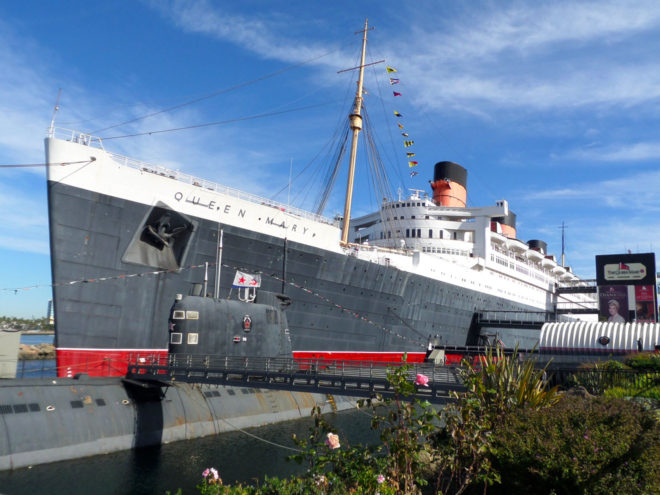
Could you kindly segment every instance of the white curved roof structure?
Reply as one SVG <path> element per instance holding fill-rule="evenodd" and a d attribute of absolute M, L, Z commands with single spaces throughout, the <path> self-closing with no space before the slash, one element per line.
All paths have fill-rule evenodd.
<path fill-rule="evenodd" d="M 660 323 L 621 323 L 599 322 L 560 322 L 558 323 L 545 323 L 542 328 L 539 343 L 540 352 L 574 352 L 597 353 L 626 353 L 640 350 L 640 342 L 642 351 L 654 351 L 656 345 L 660 345 Z"/>

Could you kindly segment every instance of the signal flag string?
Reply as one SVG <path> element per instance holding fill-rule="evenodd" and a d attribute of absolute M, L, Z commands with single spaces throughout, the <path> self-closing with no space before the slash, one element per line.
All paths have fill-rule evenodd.
<path fill-rule="evenodd" d="M 117 280 L 154 275 L 165 273 L 179 273 L 186 270 L 205 268 L 206 264 L 200 265 L 193 265 L 176 269 L 167 269 L 155 271 L 92 278 L 49 284 L 42 284 L 17 288 L 0 288 L 0 291 L 13 292 L 17 295 L 19 291 L 27 291 L 32 289 L 71 286 L 79 284 L 94 283 L 112 280 Z M 280 282 L 284 282 L 288 285 L 298 289 L 322 300 L 341 311 L 365 322 L 393 336 L 410 342 L 425 347 L 425 343 L 422 343 L 420 339 L 414 339 L 400 334 L 382 325 L 351 309 L 338 304 L 322 294 L 313 291 L 297 283 L 285 280 L 273 274 L 265 274 Z M 243 268 L 229 265 L 222 263 L 222 267 L 234 270 L 249 271 Z M 215 262 L 207 264 L 209 268 L 215 266 Z"/>
<path fill-rule="evenodd" d="M 403 144 L 406 149 L 406 156 L 409 168 L 415 167 L 420 163 L 417 161 L 412 159 L 415 155 L 414 151 L 408 149 L 414 145 L 414 140 L 409 139 L 409 135 L 401 121 L 397 121 L 398 128 L 401 132 L 401 135 L 404 139 Z M 397 69 L 393 67 L 387 66 L 386 71 L 389 77 L 389 82 L 391 86 L 400 84 L 401 80 L 397 77 L 391 77 L 391 74 L 398 73 Z M 402 92 L 392 90 L 394 98 L 402 96 Z M 394 109 L 394 115 L 400 120 L 403 116 L 401 113 Z M 410 171 L 409 175 L 412 178 L 419 174 L 417 171 Z"/>

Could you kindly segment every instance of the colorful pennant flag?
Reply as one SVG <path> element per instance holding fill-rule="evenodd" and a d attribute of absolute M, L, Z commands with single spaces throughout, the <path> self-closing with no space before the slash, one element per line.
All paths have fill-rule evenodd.
<path fill-rule="evenodd" d="M 408 161 L 409 167 L 414 167 L 418 165 L 418 161 Z"/>
<path fill-rule="evenodd" d="M 404 141 L 404 145 L 405 147 L 409 147 L 413 145 L 414 143 L 414 141 L 412 140 L 407 140 L 409 141 Z"/>
<path fill-rule="evenodd" d="M 399 130 L 400 129 L 404 129 L 404 126 L 400 123 L 398 123 Z"/>
<path fill-rule="evenodd" d="M 402 113 L 401 115 L 398 111 L 395 110 L 394 112 L 395 116 L 400 117 L 402 117 Z"/>
<path fill-rule="evenodd" d="M 399 92 L 393 91 L 393 95 L 396 97 L 397 96 L 401 96 L 401 93 Z"/>
<path fill-rule="evenodd" d="M 404 137 L 409 137 L 409 134 L 405 132 L 403 132 L 400 134 Z"/>
<path fill-rule="evenodd" d="M 418 173 L 417 171 L 412 171 L 411 170 L 410 175 L 411 178 L 419 174 Z"/>
<path fill-rule="evenodd" d="M 386 69 L 388 73 L 395 73 L 398 71 L 395 68 L 387 66 Z"/>
<path fill-rule="evenodd" d="M 407 151 L 406 155 L 409 159 L 410 158 L 415 156 L 415 152 L 408 152 Z"/>
<path fill-rule="evenodd" d="M 400 82 L 401 81 L 397 78 L 390 78 L 389 80 L 391 85 L 399 84 Z"/>

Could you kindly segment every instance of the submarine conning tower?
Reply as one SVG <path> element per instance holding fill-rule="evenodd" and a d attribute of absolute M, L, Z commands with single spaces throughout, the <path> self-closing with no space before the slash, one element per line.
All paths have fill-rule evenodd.
<path fill-rule="evenodd" d="M 466 207 L 467 191 L 467 170 L 460 165 L 456 163 L 448 161 L 443 161 L 435 164 L 434 171 L 434 177 L 431 183 L 431 187 L 433 191 L 433 200 L 436 205 L 450 207 Z"/>

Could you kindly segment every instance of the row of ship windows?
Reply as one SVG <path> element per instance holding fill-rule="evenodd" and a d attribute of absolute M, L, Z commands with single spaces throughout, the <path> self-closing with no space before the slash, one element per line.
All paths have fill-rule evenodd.
<path fill-rule="evenodd" d="M 439 247 L 426 247 L 422 247 L 422 252 L 430 253 L 447 254 L 466 256 L 471 256 L 470 252 L 466 250 L 462 250 L 449 248 Z"/>
<path fill-rule="evenodd" d="M 508 260 L 495 255 L 491 255 L 491 259 L 497 263 L 508 268 L 509 267 L 513 267 L 517 271 L 526 275 L 531 276 L 537 280 L 544 282 L 547 282 L 547 277 L 535 271 L 531 273 L 527 268 L 521 266 L 517 263 L 513 262 L 509 262 Z"/>
<path fill-rule="evenodd" d="M 413 207 L 418 206 L 416 207 L 424 206 L 422 207 L 430 206 L 432 205 L 425 203 L 427 202 L 408 202 L 406 203 L 401 203 L 386 205 L 385 209 L 390 209 L 404 207 Z"/>
<path fill-rule="evenodd" d="M 180 332 L 172 332 L 170 336 L 170 344 L 183 344 L 183 334 Z M 187 345 L 198 345 L 198 333 L 187 333 Z"/>
<path fill-rule="evenodd" d="M 186 311 L 180 310 L 175 310 L 173 313 L 172 319 L 185 319 L 198 320 L 199 318 L 199 312 L 190 310 Z"/>
<path fill-rule="evenodd" d="M 407 238 L 422 238 L 422 229 L 406 229 L 405 236 Z M 382 231 L 380 233 L 380 239 L 391 239 L 391 230 L 386 233 Z M 438 236 L 439 240 L 444 238 L 444 231 L 440 229 Z M 428 229 L 428 238 L 433 238 L 433 229 Z M 457 232 L 453 232 L 452 237 L 455 241 L 458 237 Z"/>

